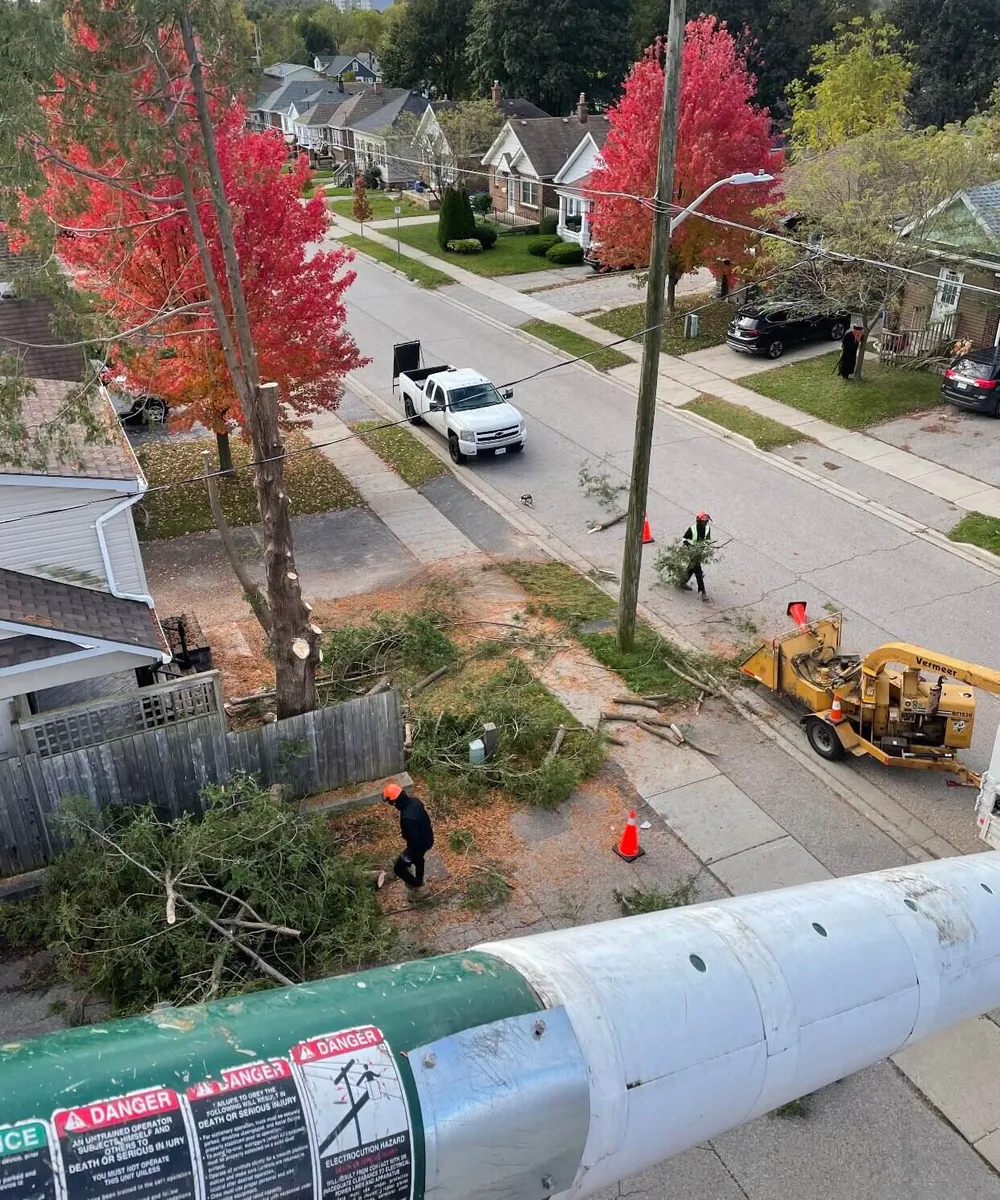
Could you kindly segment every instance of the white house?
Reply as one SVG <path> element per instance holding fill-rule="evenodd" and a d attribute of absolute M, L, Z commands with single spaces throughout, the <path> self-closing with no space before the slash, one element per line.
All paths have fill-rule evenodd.
<path fill-rule="evenodd" d="M 608 134 L 608 121 L 603 117 L 590 117 L 587 122 L 585 134 L 553 178 L 559 209 L 557 233 L 565 241 L 575 242 L 587 249 L 591 240 L 590 221 L 594 202 L 585 196 L 594 170 L 601 165 L 601 152 Z"/>
<path fill-rule="evenodd" d="M 17 718 L 96 695 L 122 690 L 121 675 L 134 688 L 137 672 L 168 662 L 171 656 L 149 592 L 131 510 L 149 486 L 102 388 L 90 403 L 104 433 L 102 439 L 87 442 L 82 428 L 71 424 L 38 462 L 34 455 L 0 463 L 0 757 L 14 750 L 13 723 Z M 23 404 L 24 421 L 34 428 L 65 421 L 66 404 L 79 385 L 67 380 L 34 379 Z"/>

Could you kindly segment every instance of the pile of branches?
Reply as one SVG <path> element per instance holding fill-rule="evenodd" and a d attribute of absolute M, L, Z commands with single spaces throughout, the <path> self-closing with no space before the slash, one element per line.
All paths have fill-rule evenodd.
<path fill-rule="evenodd" d="M 27 949 L 43 945 L 53 951 L 60 975 L 70 983 L 109 1002 L 113 1016 L 141 1012 L 158 1003 L 193 1003 L 357 969 L 384 959 L 393 946 L 393 932 L 381 913 L 364 861 L 345 854 L 322 819 L 304 820 L 251 778 L 241 775 L 223 787 L 206 790 L 206 814 L 162 822 L 151 809 L 106 810 L 98 815 L 84 805 L 71 806 L 61 819 L 72 844 L 49 868 L 41 897 L 0 908 L 0 929 L 9 945 Z"/>
<path fill-rule="evenodd" d="M 328 633 L 323 642 L 324 680 L 328 685 L 327 695 L 331 699 L 344 699 L 364 693 L 373 682 L 385 677 L 397 684 L 414 680 L 441 667 L 454 665 L 458 658 L 458 648 L 442 630 L 447 618 L 437 612 L 416 615 L 375 612 L 368 623 L 346 626 Z"/>

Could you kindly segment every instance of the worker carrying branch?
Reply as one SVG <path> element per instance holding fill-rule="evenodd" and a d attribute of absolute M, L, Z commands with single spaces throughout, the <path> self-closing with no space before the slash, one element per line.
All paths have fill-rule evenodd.
<path fill-rule="evenodd" d="M 388 783 L 383 789 L 383 800 L 396 808 L 399 814 L 401 834 L 405 843 L 405 850 L 395 861 L 394 872 L 411 890 L 424 886 L 425 855 L 433 848 L 434 840 L 432 824 L 423 804 L 418 798 L 411 796 L 396 783 Z"/>
<path fill-rule="evenodd" d="M 692 577 L 696 580 L 697 588 L 703 602 L 708 600 L 705 586 L 702 566 L 706 551 L 711 540 L 711 516 L 703 510 L 697 513 L 695 522 L 685 532 L 682 539 L 690 554 L 687 575 L 677 586 L 688 591 Z"/>

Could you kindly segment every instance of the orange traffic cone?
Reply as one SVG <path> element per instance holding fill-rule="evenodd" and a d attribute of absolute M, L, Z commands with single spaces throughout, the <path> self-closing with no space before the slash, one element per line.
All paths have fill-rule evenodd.
<path fill-rule="evenodd" d="M 831 723 L 836 724 L 842 722 L 844 718 L 840 698 L 836 695 L 834 695 L 830 711 L 829 719 Z"/>
<path fill-rule="evenodd" d="M 648 514 L 644 514 L 643 536 L 642 545 L 652 544 L 654 541 L 651 531 L 650 524 L 648 518 Z"/>
<path fill-rule="evenodd" d="M 628 862 L 634 861 L 643 855 L 644 851 L 639 845 L 638 827 L 635 809 L 630 812 L 618 846 L 613 848 L 615 853 L 621 858 Z"/>
<path fill-rule="evenodd" d="M 796 601 L 788 604 L 786 611 L 787 615 L 791 617 L 798 626 L 804 628 L 808 623 L 806 615 L 806 603 Z"/>

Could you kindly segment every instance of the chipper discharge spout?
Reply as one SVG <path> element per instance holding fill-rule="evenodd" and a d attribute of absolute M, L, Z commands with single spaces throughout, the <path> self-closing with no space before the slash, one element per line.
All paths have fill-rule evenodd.
<path fill-rule="evenodd" d="M 805 602 L 795 601 L 786 610 L 796 627 L 760 646 L 742 665 L 741 671 L 778 695 L 785 695 L 807 712 L 802 719 L 810 746 L 822 757 L 833 762 L 849 753 L 857 757 L 870 756 L 889 766 L 949 772 L 970 783 L 979 784 L 979 777 L 963 764 L 956 753 L 971 746 L 975 709 L 975 686 L 1000 695 L 1000 672 L 902 642 L 885 644 L 863 656 L 841 651 L 842 614 L 834 614 L 809 622 Z"/>

